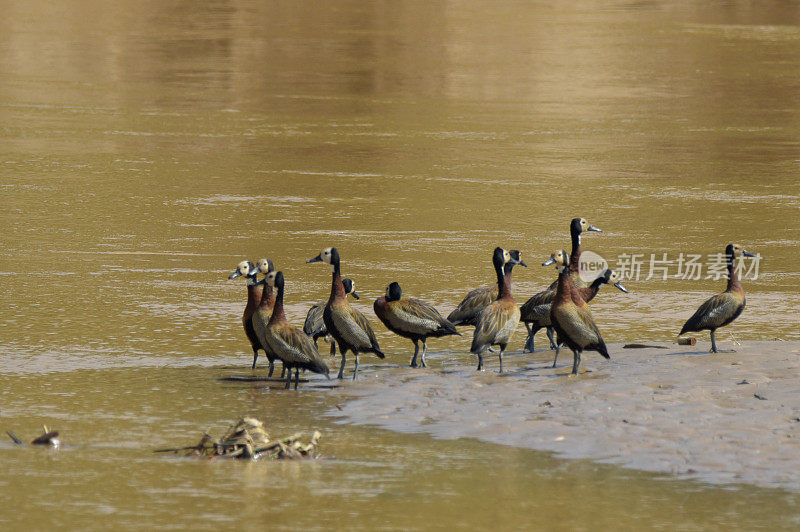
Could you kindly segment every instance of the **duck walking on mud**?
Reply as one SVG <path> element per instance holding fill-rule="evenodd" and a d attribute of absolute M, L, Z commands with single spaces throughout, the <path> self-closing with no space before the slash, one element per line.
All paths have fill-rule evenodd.
<path fill-rule="evenodd" d="M 312 337 L 316 346 L 318 338 L 328 336 L 328 332 L 323 319 L 323 313 L 327 300 L 314 304 L 309 310 L 307 314 L 303 329 L 305 333 Z M 355 283 L 349 278 L 342 279 L 346 294 L 352 295 L 357 300 L 361 298 L 355 291 Z M 336 341 L 331 339 L 330 355 L 333 356 L 336 352 Z"/>
<path fill-rule="evenodd" d="M 594 322 L 590 311 L 573 282 L 569 266 L 564 266 L 561 270 L 557 283 L 556 293 L 550 311 L 551 322 L 558 336 L 558 343 L 564 342 L 573 352 L 574 356 L 572 374 L 578 374 L 581 359 L 581 353 L 585 350 L 593 350 L 599 352 L 603 357 L 610 359 L 606 346 L 597 327 Z M 556 359 L 558 355 L 558 348 L 557 346 Z"/>
<path fill-rule="evenodd" d="M 328 376 L 329 368 L 318 352 L 317 348 L 310 337 L 297 327 L 291 325 L 286 318 L 284 310 L 284 298 L 285 282 L 283 272 L 279 271 L 270 273 L 266 278 L 267 285 L 274 286 L 277 290 L 273 311 L 265 331 L 265 338 L 272 352 L 283 361 L 286 372 L 286 389 L 290 388 L 292 368 L 295 370 L 295 380 L 294 389 L 298 387 L 300 369 L 307 370 Z"/>
<path fill-rule="evenodd" d="M 307 261 L 306 263 L 323 262 L 331 266 L 332 274 L 331 291 L 329 299 L 323 310 L 323 318 L 326 328 L 337 343 L 342 358 L 338 378 L 342 380 L 345 365 L 347 351 L 353 352 L 355 359 L 353 380 L 357 379 L 360 353 L 373 353 L 381 359 L 386 358 L 379 346 L 373 330 L 365 316 L 359 311 L 351 306 L 346 298 L 345 288 L 341 277 L 340 266 L 340 258 L 337 248 L 331 247 L 325 249 L 317 256 Z"/>
<path fill-rule="evenodd" d="M 261 300 L 262 289 L 259 285 L 257 278 L 258 270 L 255 264 L 249 261 L 242 261 L 238 265 L 234 272 L 229 275 L 229 280 L 242 276 L 246 277 L 247 295 L 247 302 L 242 317 L 242 322 L 245 333 L 251 345 L 253 356 L 252 368 L 255 369 L 259 350 L 263 349 L 261 342 L 255 332 L 252 321 L 252 317 Z"/>
<path fill-rule="evenodd" d="M 454 310 L 447 316 L 447 320 L 457 326 L 475 326 L 480 312 L 498 298 L 499 294 L 499 289 L 496 282 L 491 285 L 474 289 L 468 292 Z M 521 253 L 517 250 L 509 250 L 509 255 L 519 261 Z"/>
<path fill-rule="evenodd" d="M 386 294 L 375 301 L 373 307 L 375 313 L 388 329 L 400 336 L 411 339 L 414 344 L 414 353 L 410 363 L 410 367 L 418 367 L 417 360 L 419 349 L 418 341 L 422 342 L 423 348 L 421 359 L 421 367 L 427 367 L 425 357 L 427 349 L 426 342 L 428 337 L 439 337 L 449 335 L 460 335 L 453 324 L 440 315 L 437 309 L 431 305 L 418 299 L 402 297 L 402 291 L 399 283 L 393 282 L 387 287 Z"/>
<path fill-rule="evenodd" d="M 481 311 L 478 317 L 471 347 L 471 353 L 478 356 L 478 363 L 477 370 L 483 370 L 483 353 L 494 345 L 500 346 L 499 359 L 499 371 L 503 373 L 503 354 L 520 320 L 520 310 L 513 299 L 511 281 L 513 267 L 517 264 L 525 264 L 518 258 L 513 257 L 507 250 L 497 247 L 494 251 L 492 261 L 496 272 L 499 297 Z"/>
<path fill-rule="evenodd" d="M 694 314 L 689 318 L 680 331 L 679 336 L 689 332 L 698 332 L 704 330 L 710 330 L 711 350 L 714 354 L 718 352 L 715 340 L 715 330 L 729 324 L 737 318 L 745 308 L 746 302 L 744 291 L 735 270 L 735 259 L 741 256 L 750 257 L 755 257 L 756 255 L 745 250 L 738 244 L 729 244 L 725 250 L 728 274 L 728 278 L 726 290 L 710 298 L 702 304 Z"/>

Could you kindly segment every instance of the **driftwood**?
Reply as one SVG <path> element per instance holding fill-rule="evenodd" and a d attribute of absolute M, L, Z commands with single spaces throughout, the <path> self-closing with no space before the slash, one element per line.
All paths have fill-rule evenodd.
<path fill-rule="evenodd" d="M 630 343 L 632 344 L 626 344 L 622 347 L 625 349 L 638 349 L 649 348 L 665 349 L 669 348 L 665 346 L 653 345 L 634 343 Z"/>
<path fill-rule="evenodd" d="M 159 449 L 154 452 L 167 452 L 189 456 L 217 458 L 258 459 L 262 458 L 277 459 L 289 459 L 312 458 L 316 456 L 317 445 L 322 433 L 315 430 L 308 444 L 304 444 L 300 439 L 303 433 L 297 433 L 287 437 L 275 440 L 271 440 L 263 427 L 263 423 L 256 419 L 245 417 L 234 425 L 220 438 L 216 439 L 205 432 L 197 445 L 177 448 Z"/>

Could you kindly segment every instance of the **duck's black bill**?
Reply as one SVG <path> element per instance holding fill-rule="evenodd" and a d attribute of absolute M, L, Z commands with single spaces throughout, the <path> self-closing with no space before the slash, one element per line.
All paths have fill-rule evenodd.
<path fill-rule="evenodd" d="M 743 250 L 742 253 L 743 256 L 748 257 L 756 257 L 757 255 L 753 253 Z"/>
<path fill-rule="evenodd" d="M 589 225 L 587 229 L 587 231 L 603 232 L 602 231 L 602 229 L 592 225 Z"/>
<path fill-rule="evenodd" d="M 242 275 L 242 273 L 237 270 L 230 274 L 228 278 L 229 280 L 234 279 Z"/>
<path fill-rule="evenodd" d="M 357 293 L 358 292 L 352 291 L 351 294 L 357 301 L 358 299 L 359 301 L 360 297 Z"/>
<path fill-rule="evenodd" d="M 620 283 L 622 282 L 616 282 L 618 283 L 614 283 L 614 286 L 623 292 L 628 293 L 628 290 Z"/>
<path fill-rule="evenodd" d="M 548 266 L 555 263 L 556 262 L 554 258 L 552 257 L 542 263 L 542 266 Z"/>
<path fill-rule="evenodd" d="M 306 263 L 308 263 L 321 262 L 322 260 L 321 254 L 320 254 L 315 257 L 306 261 Z"/>

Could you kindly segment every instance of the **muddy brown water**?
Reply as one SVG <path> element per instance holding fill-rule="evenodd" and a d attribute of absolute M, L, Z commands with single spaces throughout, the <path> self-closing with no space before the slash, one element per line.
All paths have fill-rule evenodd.
<path fill-rule="evenodd" d="M 761 255 L 759 278 L 744 281 L 749 307 L 718 340 L 800 339 L 797 326 L 800 99 L 800 9 L 794 3 L 508 3 L 217 2 L 197 3 L 1 2 L 0 39 L 0 271 L 3 311 L 0 327 L 0 427 L 31 438 L 43 422 L 61 431 L 67 445 L 58 452 L 0 444 L 0 524 L 19 528 L 178 528 L 211 524 L 224 527 L 461 527 L 731 526 L 797 526 L 797 494 L 744 486 L 729 489 L 465 439 L 445 441 L 337 423 L 335 405 L 348 399 L 348 386 L 331 391 L 314 378 L 300 393 L 219 378 L 251 375 L 247 345 L 239 322 L 245 288 L 225 277 L 240 259 L 268 256 L 286 273 L 288 314 L 299 325 L 308 306 L 328 293 L 329 270 L 303 262 L 330 244 L 340 247 L 344 273 L 354 279 L 365 312 L 392 280 L 448 313 L 468 289 L 491 282 L 490 251 L 497 245 L 520 249 L 530 268 L 515 271 L 515 294 L 520 303 L 553 280 L 554 271 L 537 266 L 553 249 L 569 247 L 567 220 L 582 215 L 605 232 L 586 236 L 583 247 L 611 260 L 638 252 L 645 258 L 641 278 L 628 281 L 629 295 L 606 287 L 592 306 L 607 341 L 670 340 L 697 305 L 723 285 L 724 281 L 647 278 L 650 256 L 718 253 L 732 240 Z M 309 463 L 206 463 L 153 455 L 151 449 L 193 441 L 204 430 L 223 431 L 237 416 L 261 416 L 275 434 L 319 427 L 326 460 Z M 372 319 L 390 365 L 407 364 L 409 342 L 392 336 Z M 430 341 L 438 356 L 470 364 L 468 332 L 463 339 Z M 365 356 L 364 380 L 382 368 Z M 512 349 L 523 344 L 521 327 Z"/>

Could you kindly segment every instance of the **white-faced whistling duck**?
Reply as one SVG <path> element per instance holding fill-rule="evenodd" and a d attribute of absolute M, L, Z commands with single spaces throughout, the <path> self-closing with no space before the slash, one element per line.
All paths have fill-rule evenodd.
<path fill-rule="evenodd" d="M 627 293 L 628 291 L 622 284 L 618 274 L 612 270 L 606 269 L 601 275 L 594 279 L 588 287 L 577 288 L 578 294 L 585 303 L 590 303 L 597 294 L 602 286 L 606 284 L 611 284 L 621 291 Z M 564 344 L 561 342 L 556 348 L 552 367 L 555 369 L 559 353 L 559 347 Z M 550 322 L 548 315 L 548 323 Z"/>
<path fill-rule="evenodd" d="M 260 303 L 256 308 L 252 317 L 252 322 L 255 333 L 260 342 L 269 362 L 269 368 L 268 377 L 272 377 L 274 370 L 274 362 L 277 357 L 272 351 L 266 340 L 266 328 L 272 314 L 275 301 L 275 296 L 271 285 L 264 279 L 258 283 L 263 285 L 263 289 Z M 271 273 L 275 271 L 273 263 L 270 259 L 260 259 L 256 265 L 257 271 L 267 277 Z M 285 374 L 286 366 L 284 365 L 281 375 L 282 378 Z"/>
<path fill-rule="evenodd" d="M 573 282 L 569 266 L 563 266 L 559 275 L 555 298 L 551 306 L 550 315 L 551 323 L 558 336 L 558 343 L 564 342 L 573 352 L 574 356 L 572 373 L 577 375 L 580 364 L 582 350 L 593 350 L 599 352 L 603 357 L 610 359 L 606 346 L 597 327 L 594 322 L 589 309 Z M 559 353 L 557 347 L 556 358 Z"/>
<path fill-rule="evenodd" d="M 492 261 L 496 271 L 499 295 L 497 299 L 481 311 L 478 317 L 471 347 L 471 353 L 478 355 L 478 365 L 477 370 L 483 370 L 483 353 L 492 346 L 497 344 L 500 348 L 499 359 L 499 372 L 503 371 L 502 356 L 519 322 L 520 316 L 520 311 L 512 296 L 511 278 L 514 265 L 521 263 L 519 259 L 514 257 L 507 251 L 499 247 L 494 250 Z"/>
<path fill-rule="evenodd" d="M 328 331 L 337 343 L 342 358 L 338 378 L 342 379 L 348 350 L 354 354 L 355 358 L 353 380 L 357 378 L 359 362 L 359 353 L 373 353 L 382 359 L 386 358 L 379 346 L 373 330 L 365 316 L 359 311 L 351 306 L 347 300 L 340 270 L 340 257 L 337 248 L 326 248 L 318 255 L 306 263 L 323 262 L 331 266 L 332 274 L 331 293 L 328 301 L 323 310 L 323 319 Z"/>
<path fill-rule="evenodd" d="M 449 335 L 460 335 L 454 325 L 441 316 L 437 309 L 428 303 L 412 298 L 402 298 L 402 291 L 398 282 L 392 282 L 387 288 L 385 296 L 376 299 L 373 306 L 375 314 L 389 330 L 403 337 L 411 339 L 414 344 L 414 354 L 410 363 L 410 367 L 418 367 L 417 358 L 419 350 L 418 341 L 422 341 L 423 349 L 421 357 L 421 367 L 427 367 L 425 357 L 427 349 L 426 342 L 428 337 L 439 337 Z"/>
<path fill-rule="evenodd" d="M 480 312 L 498 298 L 499 294 L 499 289 L 496 283 L 491 285 L 478 288 L 469 291 L 456 308 L 448 315 L 447 320 L 457 326 L 475 326 Z M 510 250 L 509 253 L 514 257 L 519 258 L 519 250 Z"/>
<path fill-rule="evenodd" d="M 303 331 L 313 339 L 316 346 L 318 338 L 327 336 L 328 334 L 323 318 L 323 313 L 327 300 L 314 304 L 309 310 L 304 324 Z M 355 292 L 355 285 L 353 281 L 347 277 L 342 280 L 346 294 L 352 295 L 356 300 L 360 299 L 359 295 Z M 330 355 L 335 355 L 336 349 L 336 345 L 335 340 L 331 340 Z"/>
<path fill-rule="evenodd" d="M 729 244 L 725 251 L 727 261 L 728 275 L 727 287 L 725 291 L 712 297 L 705 301 L 688 321 L 683 325 L 679 336 L 689 332 L 698 332 L 704 330 L 709 330 L 713 354 L 718 352 L 715 341 L 715 330 L 730 323 L 740 315 L 746 304 L 745 294 L 734 268 L 735 259 L 741 256 L 752 257 L 757 256 L 745 250 L 739 244 Z"/>
<path fill-rule="evenodd" d="M 242 317 L 242 323 L 247 337 L 251 345 L 253 353 L 253 359 L 252 368 L 255 369 L 258 356 L 258 351 L 263 348 L 261 342 L 255 332 L 252 321 L 253 314 L 261 299 L 262 290 L 258 283 L 257 278 L 258 270 L 253 262 L 247 261 L 241 261 L 232 274 L 229 275 L 228 279 L 234 279 L 240 276 L 246 277 L 247 293 L 247 302 Z"/>
<path fill-rule="evenodd" d="M 588 223 L 586 219 L 578 217 L 572 219 L 570 223 L 570 232 L 572 245 L 572 249 L 569 258 L 569 264 L 574 286 L 579 288 L 584 287 L 589 285 L 580 276 L 581 239 L 581 234 L 585 231 L 602 232 L 601 229 Z M 556 280 L 549 287 L 555 290 L 558 280 Z"/>
<path fill-rule="evenodd" d="M 273 311 L 266 329 L 266 341 L 275 355 L 282 360 L 286 369 L 286 383 L 285 388 L 289 390 L 291 379 L 291 370 L 295 369 L 295 391 L 298 386 L 300 369 L 307 370 L 324 375 L 329 378 L 329 369 L 319 353 L 316 346 L 310 337 L 297 327 L 291 325 L 286 318 L 284 310 L 284 274 L 279 270 L 266 278 L 267 284 L 273 284 L 277 289 Z"/>

